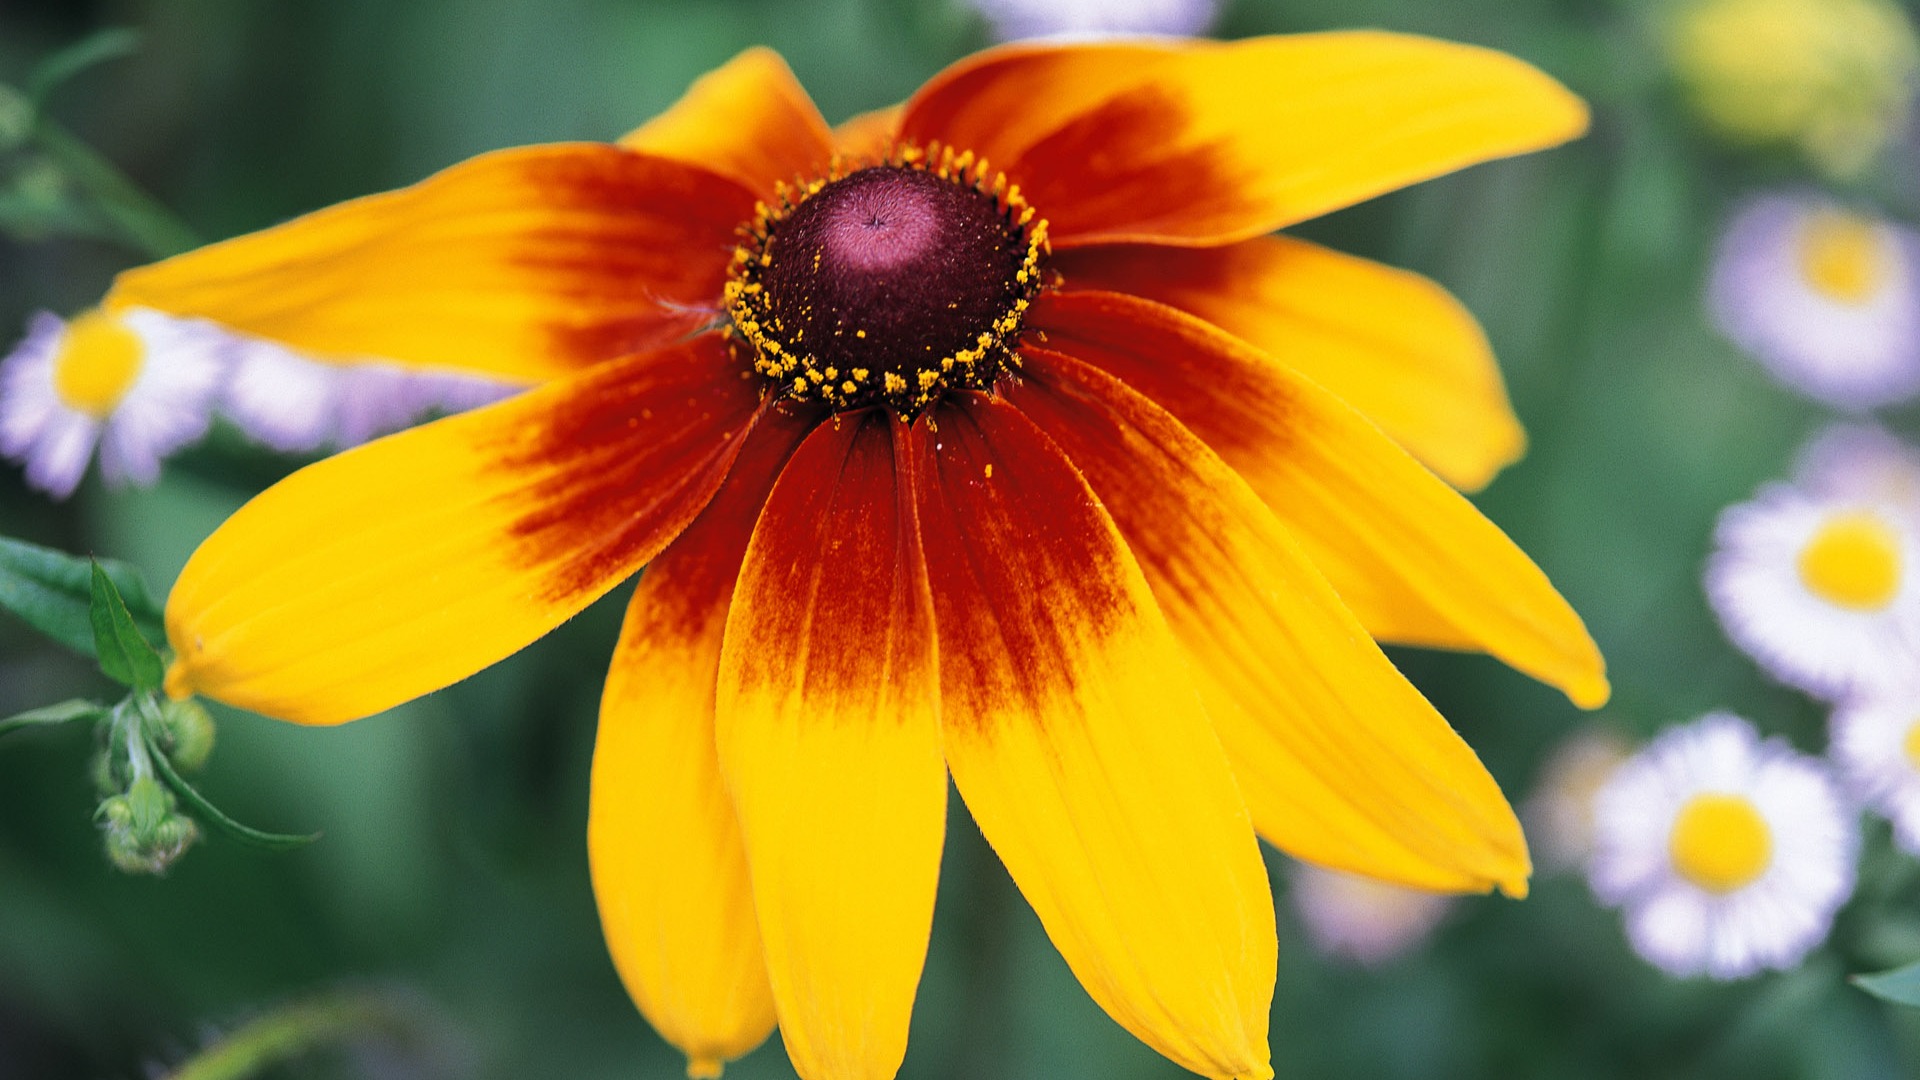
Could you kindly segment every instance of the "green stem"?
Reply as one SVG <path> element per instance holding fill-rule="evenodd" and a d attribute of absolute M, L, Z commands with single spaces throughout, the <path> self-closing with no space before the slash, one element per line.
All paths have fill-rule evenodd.
<path fill-rule="evenodd" d="M 154 259 L 164 258 L 200 246 L 193 232 L 159 202 L 138 187 L 105 158 L 52 121 L 41 116 L 35 125 L 32 140 L 64 173 L 97 201 L 101 210 L 132 244 Z"/>
<path fill-rule="evenodd" d="M 393 1030 L 397 1019 L 390 1002 L 375 994 L 350 994 L 293 1004 L 259 1017 L 206 1048 L 165 1076 L 164 1080 L 244 1080 L 269 1067 L 330 1044 L 353 1041 L 373 1031 Z"/>

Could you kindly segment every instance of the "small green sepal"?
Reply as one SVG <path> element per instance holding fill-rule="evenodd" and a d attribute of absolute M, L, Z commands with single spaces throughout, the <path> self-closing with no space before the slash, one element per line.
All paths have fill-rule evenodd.
<path fill-rule="evenodd" d="M 105 717 L 108 711 L 105 707 L 89 701 L 74 699 L 0 719 L 0 736 L 30 727 L 56 725 L 79 720 L 97 720 Z"/>
<path fill-rule="evenodd" d="M 1870 994 L 1889 1002 L 1911 1007 L 1920 1007 L 1920 961 L 1906 966 L 1879 973 L 1853 975 L 1850 981 L 1856 986 Z"/>
<path fill-rule="evenodd" d="M 93 562 L 91 574 L 91 605 L 89 611 L 96 653 L 102 672 L 110 678 L 129 686 L 137 692 L 157 692 L 164 682 L 165 665 L 159 654 L 142 635 L 118 588 L 98 562 Z"/>

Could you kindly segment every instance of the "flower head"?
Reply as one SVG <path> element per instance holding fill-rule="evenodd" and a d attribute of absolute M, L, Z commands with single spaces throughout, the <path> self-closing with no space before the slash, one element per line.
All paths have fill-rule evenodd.
<path fill-rule="evenodd" d="M 1445 915 L 1450 905 L 1450 897 L 1302 864 L 1289 878 L 1289 897 L 1312 945 L 1324 955 L 1368 967 L 1379 966 L 1407 953 L 1424 941 Z"/>
<path fill-rule="evenodd" d="M 1217 16 L 1218 0 L 968 0 L 989 21 L 996 37 L 1002 41 L 1069 35 L 1136 34 L 1190 35 L 1202 33 Z"/>
<path fill-rule="evenodd" d="M 1710 305 L 1720 330 L 1761 362 L 1777 379 L 1803 394 L 1847 410 L 1867 410 L 1903 400 L 1920 391 L 1920 236 L 1901 226 L 1840 207 L 1818 196 L 1772 195 L 1749 202 L 1736 215 L 1720 245 L 1713 274 Z"/>
<path fill-rule="evenodd" d="M 1846 789 L 1893 824 L 1896 843 L 1908 853 L 1920 855 L 1920 693 L 1916 693 L 1908 683 L 1843 703 L 1830 718 L 1830 753 Z"/>
<path fill-rule="evenodd" d="M 1909 510 L 1920 516 L 1920 452 L 1880 427 L 1857 424 L 1836 424 L 1818 434 L 1799 453 L 1794 475 L 1795 485 L 1817 496 L 1874 503 Z"/>
<path fill-rule="evenodd" d="M 24 464 L 29 483 L 59 499 L 72 495 L 98 449 L 102 473 L 110 483 L 152 484 L 164 457 L 205 434 L 224 364 L 219 332 L 151 310 L 92 311 L 67 322 L 45 312 L 34 317 L 24 340 L 0 364 L 0 454 Z"/>
<path fill-rule="evenodd" d="M 1594 841 L 1594 801 L 1598 791 L 1633 750 L 1624 739 L 1609 729 L 1593 726 L 1565 740 L 1544 765 L 1534 791 L 1523 808 L 1523 819 L 1542 864 L 1563 870 L 1584 866 L 1592 853 Z"/>
<path fill-rule="evenodd" d="M 1753 501 L 1727 509 L 1721 516 L 1706 573 L 1707 595 L 1729 637 L 1779 680 L 1831 701 L 1897 679 L 1912 670 L 1920 641 L 1920 539 L 1915 516 L 1906 508 L 1877 499 L 1814 494 L 1782 484 L 1764 489 Z"/>
<path fill-rule="evenodd" d="M 1605 903 L 1625 908 L 1629 938 L 1641 956 L 1673 975 L 1733 979 L 1768 969 L 1790 969 L 1826 937 L 1835 913 L 1851 893 L 1858 840 L 1856 820 L 1821 764 L 1776 739 L 1763 742 L 1744 719 L 1718 712 L 1665 733 L 1618 769 L 1598 794 L 1596 806 L 1596 847 L 1589 869 L 1594 891 Z"/>
<path fill-rule="evenodd" d="M 266 340 L 233 336 L 230 372 L 223 389 L 219 410 L 252 439 L 282 452 L 308 452 L 324 446 L 349 447 L 410 426 L 429 414 L 458 412 L 501 400 L 522 388 L 518 383 L 464 373 L 425 370 L 374 360 L 338 363 L 307 357 Z"/>
<path fill-rule="evenodd" d="M 1010 47 L 960 61 L 904 104 L 830 130 L 775 54 L 749 50 L 618 144 L 543 145 L 484 155 L 401 191 L 359 200 L 121 276 L 112 298 L 206 317 L 321 358 L 366 356 L 541 384 L 512 399 L 365 445 L 299 471 L 237 512 L 193 557 L 169 598 L 170 686 L 303 723 L 343 723 L 444 686 L 530 643 L 648 564 L 630 607 L 602 703 L 588 836 L 597 898 L 613 960 L 642 1010 L 707 1076 L 779 1027 L 800 1075 L 811 1078 L 890 1076 L 900 1064 L 933 910 L 949 778 L 1082 983 L 1115 1020 L 1180 1065 L 1213 1077 L 1263 1077 L 1277 937 L 1256 833 L 1304 859 L 1432 890 L 1524 892 L 1529 864 L 1514 814 L 1472 751 L 1382 655 L 1373 637 L 1484 650 L 1594 706 L 1608 693 L 1598 650 L 1539 569 L 1415 456 L 1464 485 L 1486 482 L 1520 443 L 1484 338 L 1456 302 L 1428 281 L 1269 234 L 1279 227 L 1469 163 L 1559 143 L 1584 128 L 1583 105 L 1537 71 L 1498 53 L 1363 32 L 1216 43 L 1149 41 Z"/>
<path fill-rule="evenodd" d="M 1746 145 L 1795 148 L 1818 168 L 1843 177 L 1861 171 L 1897 131 L 1907 115 L 1920 51 L 1911 23 L 1898 4 L 1885 0 L 1688 0 L 1666 26 L 1669 56 L 1697 112 L 1727 139 Z"/>

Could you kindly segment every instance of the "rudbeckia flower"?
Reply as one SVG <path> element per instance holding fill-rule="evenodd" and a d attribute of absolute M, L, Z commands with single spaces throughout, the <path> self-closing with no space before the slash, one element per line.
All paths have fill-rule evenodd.
<path fill-rule="evenodd" d="M 0 364 L 0 454 L 24 464 L 28 483 L 56 498 L 65 499 L 77 488 L 97 450 L 103 476 L 109 483 L 149 485 L 157 479 L 163 458 L 205 435 L 224 368 L 224 336 L 215 329 L 148 310 L 126 309 L 113 312 L 89 311 L 68 322 L 46 312 L 33 317 L 26 336 Z"/>
<path fill-rule="evenodd" d="M 1791 969 L 1827 937 L 1835 914 L 1852 892 L 1859 839 L 1855 812 L 1837 789 L 1822 761 L 1798 753 L 1781 738 L 1762 740 L 1743 718 L 1717 712 L 1665 733 L 1618 768 L 1596 797 L 1596 848 L 1590 864 L 1590 883 L 1602 901 L 1625 909 L 1629 937 L 1636 952 L 1670 975 L 1736 979 L 1767 969 Z"/>
<path fill-rule="evenodd" d="M 1417 456 L 1465 485 L 1483 482 L 1518 450 L 1518 436 L 1478 330 L 1434 285 L 1269 232 L 1416 180 L 1577 136 L 1583 104 L 1530 66 L 1480 48 L 1356 32 L 1214 44 L 1147 41 L 1008 47 L 959 61 L 903 104 L 829 129 L 776 55 L 755 49 L 700 81 L 675 108 L 615 144 L 538 146 L 484 155 L 423 181 L 124 274 L 108 301 L 196 314 L 319 356 L 373 356 L 542 383 L 511 400 L 375 442 L 298 471 L 238 512 L 195 553 L 169 598 L 170 687 L 310 725 L 350 721 L 446 685 L 523 647 L 648 565 L 630 605 L 603 699 L 587 840 L 612 958 L 644 1014 L 708 1076 L 778 1028 L 804 1078 L 887 1077 L 901 1064 L 933 910 L 950 779 L 1084 987 L 1124 1027 L 1179 1064 L 1210 1077 L 1266 1077 L 1276 924 L 1255 831 L 1302 858 L 1427 889 L 1525 891 L 1529 861 L 1513 812 L 1471 750 L 1384 657 L 1374 638 L 1487 651 L 1593 705 L 1607 695 L 1598 651 L 1541 571 Z"/>

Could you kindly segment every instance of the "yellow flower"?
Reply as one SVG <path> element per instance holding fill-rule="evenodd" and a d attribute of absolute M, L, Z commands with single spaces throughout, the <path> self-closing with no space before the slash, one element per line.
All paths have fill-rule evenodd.
<path fill-rule="evenodd" d="M 1278 228 L 1467 164 L 1563 142 L 1585 127 L 1582 103 L 1534 69 L 1497 53 L 1415 38 L 1357 33 L 1213 43 L 1144 42 L 1008 47 L 960 61 L 905 103 L 829 129 L 777 55 L 749 50 L 621 143 L 532 147 L 485 155 L 404 190 L 357 201 L 122 276 L 110 300 L 205 316 L 319 355 L 368 356 L 545 381 L 522 397 L 370 444 L 300 471 L 240 511 L 196 552 L 169 600 L 170 686 L 303 723 L 342 723 L 446 685 L 532 642 L 645 565 L 603 698 L 589 831 L 596 894 L 614 961 L 643 1012 L 708 1076 L 779 1028 L 804 1078 L 890 1077 L 901 1062 L 931 920 L 950 778 L 1088 993 L 1126 1028 L 1181 1065 L 1212 1077 L 1271 1077 L 1265 1031 L 1275 969 L 1274 909 L 1255 834 L 1306 860 L 1433 890 L 1524 892 L 1530 865 L 1514 814 L 1472 751 L 1380 652 L 1374 638 L 1487 651 L 1593 705 L 1607 696 L 1601 659 L 1577 617 L 1513 543 L 1382 430 L 1457 482 L 1481 484 L 1519 451 L 1520 437 L 1479 329 L 1431 282 L 1270 234 Z"/>
<path fill-rule="evenodd" d="M 1668 48 L 1674 65 L 1698 113 L 1729 140 L 1750 145 L 1792 147 L 1828 174 L 1845 177 L 1864 168 L 1896 133 L 1907 116 L 1920 49 L 1905 13 L 1889 0 L 1693 0 L 1674 14 L 1667 28 Z"/>

